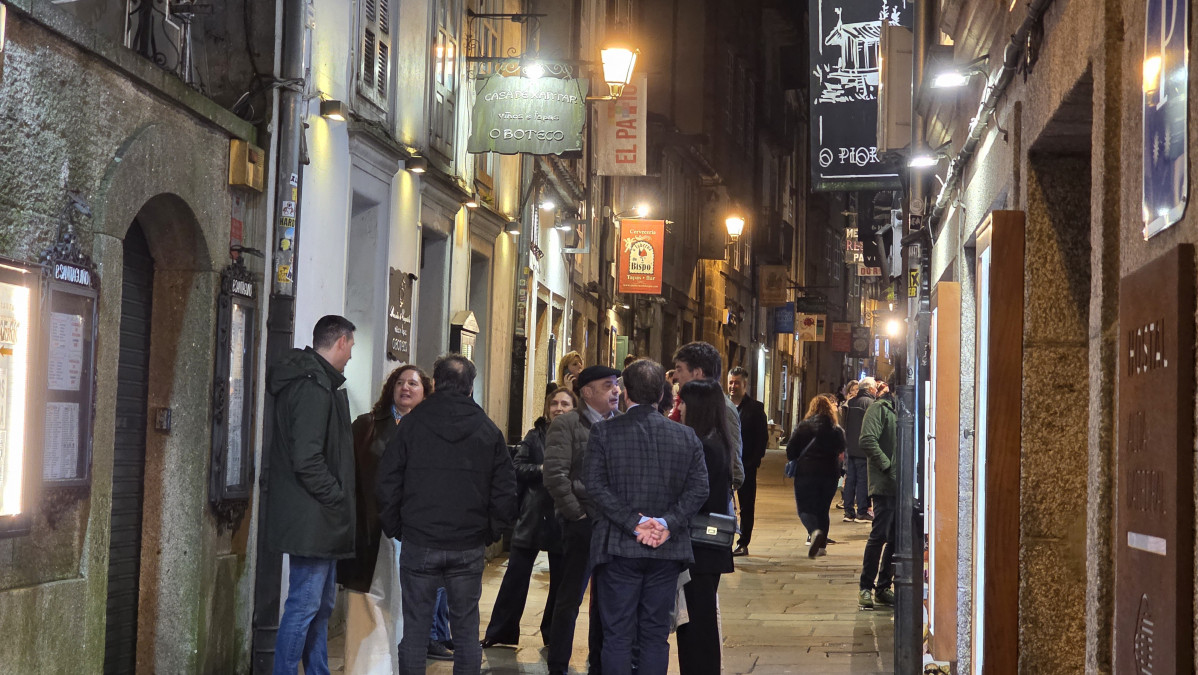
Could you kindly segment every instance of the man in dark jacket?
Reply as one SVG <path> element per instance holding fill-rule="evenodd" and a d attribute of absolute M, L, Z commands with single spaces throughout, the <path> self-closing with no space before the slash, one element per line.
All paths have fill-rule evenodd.
<path fill-rule="evenodd" d="M 550 675 L 564 674 L 568 671 L 579 605 L 589 576 L 589 561 L 594 512 L 583 479 L 584 457 L 591 431 L 598 423 L 617 416 L 620 390 L 617 381 L 620 371 L 604 366 L 591 366 L 580 372 L 576 381 L 581 402 L 579 408 L 561 415 L 551 423 L 547 435 L 543 473 L 543 484 L 555 502 L 555 509 L 562 522 L 563 555 L 561 578 L 554 607 L 546 662 Z M 592 613 L 590 644 L 594 646 L 590 660 L 592 672 L 599 672 L 599 638 L 601 634 L 596 616 Z"/>
<path fill-rule="evenodd" d="M 302 660 L 308 673 L 327 672 L 327 627 L 336 597 L 336 560 L 353 557 L 355 550 L 355 478 L 353 442 L 348 402 L 342 373 L 352 353 L 355 326 L 342 316 L 323 316 L 314 327 L 312 347 L 292 350 L 271 366 L 266 385 L 275 402 L 274 430 L 267 481 L 266 537 L 269 549 L 289 555 L 289 587 L 276 639 L 274 674 L 295 675 Z"/>
<path fill-rule="evenodd" d="M 859 444 L 863 421 L 867 410 L 875 400 L 876 382 L 873 377 L 867 377 L 858 382 L 858 394 L 845 404 L 843 425 L 847 445 L 845 467 L 846 473 L 843 491 L 844 511 L 843 522 L 870 522 L 866 456 Z"/>
<path fill-rule="evenodd" d="M 585 460 L 584 481 L 596 511 L 591 548 L 603 635 L 602 657 L 603 673 L 626 674 L 631 672 L 633 643 L 639 644 L 638 671 L 650 675 L 664 675 L 668 669 L 670 617 L 675 604 L 678 574 L 694 559 L 688 529 L 690 521 L 708 497 L 708 479 L 702 443 L 690 427 L 674 423 L 657 413 L 656 408 L 665 374 L 660 364 L 644 358 L 625 368 L 624 379 L 632 405 L 626 414 L 592 428 Z"/>
<path fill-rule="evenodd" d="M 874 504 L 874 516 L 872 528 L 864 551 L 863 570 L 860 580 L 859 605 L 863 608 L 872 608 L 874 603 L 892 605 L 894 596 L 891 587 L 894 571 L 892 561 L 895 531 L 895 518 L 897 487 L 895 459 L 897 415 L 891 398 L 879 398 L 867 410 L 862 426 L 859 445 L 868 458 L 869 492 Z"/>
<path fill-rule="evenodd" d="M 386 535 L 401 540 L 400 571 L 404 636 L 400 645 L 400 670 L 407 675 L 425 674 L 428 640 L 438 588 L 446 588 L 452 632 L 461 638 L 454 641 L 454 673 L 479 673 L 483 656 L 479 642 L 479 607 L 485 548 L 513 523 L 516 513 L 516 476 L 503 434 L 471 397 L 476 370 L 464 356 L 453 354 L 440 357 L 434 365 L 435 392 L 401 420 L 380 461 L 377 490 L 382 526 Z"/>
<path fill-rule="evenodd" d="M 744 368 L 738 366 L 731 369 L 728 376 L 728 396 L 738 410 L 741 424 L 744 481 L 737 491 L 740 509 L 740 534 L 737 545 L 733 552 L 733 556 L 747 556 L 754 524 L 757 471 L 764 457 L 768 441 L 768 422 L 763 404 L 748 395 L 749 375 Z"/>

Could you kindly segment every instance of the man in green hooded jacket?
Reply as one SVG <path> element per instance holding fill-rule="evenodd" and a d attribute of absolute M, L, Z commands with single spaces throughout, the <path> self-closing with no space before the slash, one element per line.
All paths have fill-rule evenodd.
<path fill-rule="evenodd" d="M 331 315 L 320 318 L 313 331 L 312 348 L 290 350 L 271 365 L 267 378 L 268 391 L 274 396 L 274 430 L 267 481 L 266 539 L 269 549 L 289 555 L 288 591 L 275 642 L 274 674 L 295 675 L 302 660 L 306 673 L 327 673 L 327 627 L 336 597 L 336 560 L 355 556 L 355 458 L 348 402 L 342 373 L 352 354 L 355 326 L 342 316 Z"/>
<path fill-rule="evenodd" d="M 859 607 L 872 610 L 874 603 L 892 605 L 894 596 L 891 588 L 894 570 L 892 560 L 895 528 L 894 523 L 897 488 L 894 458 L 896 443 L 896 415 L 892 397 L 886 396 L 877 399 L 866 411 L 862 424 L 859 446 L 866 456 L 868 464 L 868 493 L 872 500 L 874 515 L 871 532 L 865 548 L 862 574 L 860 578 Z"/>

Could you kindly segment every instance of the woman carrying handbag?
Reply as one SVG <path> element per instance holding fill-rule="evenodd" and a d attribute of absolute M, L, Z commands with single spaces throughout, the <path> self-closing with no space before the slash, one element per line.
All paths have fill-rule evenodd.
<path fill-rule="evenodd" d="M 836 492 L 839 476 L 838 457 L 845 448 L 845 433 L 838 424 L 836 400 L 827 395 L 818 395 L 809 403 L 806 417 L 797 427 L 787 446 L 787 475 L 794 477 L 795 496 L 798 513 L 811 538 L 808 556 L 812 558 L 825 555 L 830 523 L 830 506 Z"/>
<path fill-rule="evenodd" d="M 691 523 L 693 533 L 695 521 L 706 518 L 711 530 L 722 530 L 717 541 L 704 541 L 692 534 L 693 562 L 689 567 L 691 579 L 683 588 L 689 621 L 677 628 L 678 663 L 681 675 L 718 675 L 721 671 L 721 644 L 717 608 L 717 594 L 720 576 L 734 570 L 732 552 L 732 531 L 736 521 L 727 514 L 731 488 L 732 444 L 726 424 L 724 395 L 716 380 L 698 379 L 681 386 L 679 408 L 682 423 L 691 427 L 702 442 L 709 483 L 708 499 Z M 728 525 L 716 525 L 721 516 L 727 519 Z"/>

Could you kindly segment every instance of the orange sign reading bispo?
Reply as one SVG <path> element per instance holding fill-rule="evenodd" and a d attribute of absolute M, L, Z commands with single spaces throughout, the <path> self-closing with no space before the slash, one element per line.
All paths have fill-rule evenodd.
<path fill-rule="evenodd" d="M 649 294 L 660 295 L 662 286 L 662 259 L 664 239 L 665 221 L 657 220 L 621 220 L 621 226 L 618 283 L 618 292 L 633 294 Z"/>

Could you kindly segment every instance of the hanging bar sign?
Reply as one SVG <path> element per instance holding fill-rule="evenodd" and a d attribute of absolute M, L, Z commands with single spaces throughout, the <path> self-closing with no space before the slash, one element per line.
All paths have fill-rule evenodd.
<path fill-rule="evenodd" d="M 899 188 L 899 178 L 894 169 L 880 161 L 877 152 L 878 91 L 880 80 L 879 49 L 883 19 L 910 28 L 914 1 L 908 0 L 810 0 L 811 134 L 811 154 L 813 189 L 818 191 Z"/>

